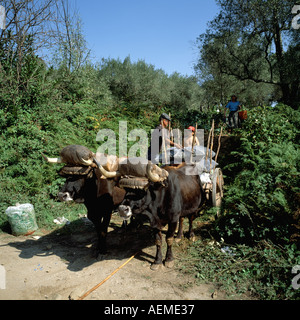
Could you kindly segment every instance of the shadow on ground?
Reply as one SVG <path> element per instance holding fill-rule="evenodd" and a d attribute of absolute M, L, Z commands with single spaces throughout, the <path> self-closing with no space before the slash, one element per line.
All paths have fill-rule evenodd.
<path fill-rule="evenodd" d="M 141 251 L 144 249 L 154 245 L 151 226 L 146 225 L 142 225 L 137 229 L 128 228 L 124 230 L 117 221 L 112 220 L 110 224 L 107 239 L 108 253 L 104 255 L 98 255 L 96 250 L 97 236 L 94 227 L 91 223 L 86 224 L 78 221 L 74 221 L 48 234 L 38 237 L 33 238 L 31 235 L 29 239 L 22 241 L 9 242 L 7 245 L 20 250 L 19 257 L 23 259 L 29 259 L 35 256 L 44 256 L 56 255 L 67 264 L 67 269 L 74 272 L 79 271 L 87 267 L 100 260 L 122 260 L 130 257 L 135 254 L 137 259 L 151 263 L 155 257 L 155 250 L 153 250 L 153 256 Z"/>

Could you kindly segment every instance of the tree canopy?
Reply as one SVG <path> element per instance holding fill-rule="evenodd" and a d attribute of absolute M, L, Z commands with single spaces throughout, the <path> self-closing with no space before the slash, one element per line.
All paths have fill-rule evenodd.
<path fill-rule="evenodd" d="M 300 52 L 299 31 L 292 28 L 292 20 L 294 16 L 291 11 L 294 5 L 294 0 L 218 0 L 217 2 L 220 7 L 220 12 L 216 18 L 210 22 L 207 31 L 198 37 L 197 42 L 200 52 L 200 58 L 195 68 L 199 76 L 210 89 L 212 80 L 221 102 L 229 95 L 228 91 L 234 89 L 251 98 L 255 104 L 261 103 L 261 94 L 265 95 L 263 102 L 280 101 L 297 109 L 300 102 L 300 79 L 299 72 Z M 252 90 L 254 94 L 248 93 Z"/>

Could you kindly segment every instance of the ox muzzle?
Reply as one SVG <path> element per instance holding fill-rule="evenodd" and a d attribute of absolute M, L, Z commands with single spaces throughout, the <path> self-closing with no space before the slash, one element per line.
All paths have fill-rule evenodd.
<path fill-rule="evenodd" d="M 118 208 L 118 212 L 120 216 L 121 217 L 126 221 L 127 221 L 131 218 L 132 214 L 132 211 L 130 207 L 131 206 L 121 205 Z"/>
<path fill-rule="evenodd" d="M 61 202 L 65 202 L 74 201 L 77 203 L 84 203 L 84 199 L 82 198 L 78 198 L 74 199 L 73 197 L 75 197 L 68 192 L 59 192 L 58 195 L 58 197 Z"/>
<path fill-rule="evenodd" d="M 58 195 L 59 200 L 62 202 L 73 201 L 73 199 L 70 193 L 68 192 L 59 192 Z"/>

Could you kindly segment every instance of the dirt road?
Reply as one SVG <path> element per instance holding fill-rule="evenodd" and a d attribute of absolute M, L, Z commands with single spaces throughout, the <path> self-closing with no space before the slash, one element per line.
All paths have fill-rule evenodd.
<path fill-rule="evenodd" d="M 91 226 L 85 227 L 80 231 L 64 233 L 65 228 L 69 230 L 70 226 L 54 232 L 40 236 L 15 237 L 6 233 L 0 234 L 0 263 L 6 271 L 5 289 L 0 289 L 0 299 L 33 300 L 58 300 L 77 299 L 103 280 L 135 254 L 134 258 L 102 285 L 84 299 L 87 300 L 199 300 L 220 299 L 226 299 L 226 295 L 220 292 L 216 295 L 216 290 L 213 285 L 206 285 L 196 286 L 192 277 L 184 276 L 174 269 L 162 268 L 155 272 L 150 269 L 150 264 L 154 260 L 155 250 L 150 227 L 144 226 L 136 232 L 120 232 L 121 221 L 116 220 L 110 224 L 108 237 L 109 253 L 102 257 L 93 257 L 92 243 L 96 241 L 96 234 Z"/>

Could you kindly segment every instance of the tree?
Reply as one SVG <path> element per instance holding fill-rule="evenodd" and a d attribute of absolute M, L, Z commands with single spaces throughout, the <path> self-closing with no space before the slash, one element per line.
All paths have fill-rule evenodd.
<path fill-rule="evenodd" d="M 6 29 L 0 30 L 0 48 L 5 55 L 10 68 L 16 67 L 16 79 L 19 83 L 22 66 L 26 55 L 38 50 L 43 47 L 44 48 L 53 43 L 54 32 L 52 30 L 52 22 L 54 18 L 56 0 L 6 0 L 0 1 L 6 12 Z"/>
<path fill-rule="evenodd" d="M 268 84 L 281 88 L 281 100 L 297 109 L 300 99 L 299 95 L 300 77 L 295 75 L 295 61 L 291 55 L 299 51 L 299 39 L 293 34 L 297 31 L 291 28 L 293 0 L 217 0 L 221 9 L 218 16 L 210 22 L 208 31 L 197 39 L 200 50 L 201 58 L 205 61 L 197 64 L 196 69 L 202 73 L 204 63 L 209 71 L 214 75 L 229 75 L 240 81 L 251 81 L 258 84 Z M 286 46 L 282 45 L 284 39 Z"/>
<path fill-rule="evenodd" d="M 192 108 L 194 109 L 200 107 L 201 101 L 202 90 L 195 77 L 185 77 L 177 73 L 168 76 L 162 69 L 155 69 L 154 65 L 148 64 L 142 60 L 132 63 L 129 56 L 122 61 L 113 59 L 103 59 L 99 74 L 106 80 L 108 86 L 116 100 L 120 102 L 124 102 L 128 104 L 144 106 L 166 107 L 173 111 L 184 111 Z"/>
<path fill-rule="evenodd" d="M 91 51 L 87 49 L 86 41 L 83 35 L 82 28 L 82 23 L 76 8 L 71 7 L 69 1 L 61 0 L 56 0 L 56 15 L 55 22 L 57 33 L 57 46 L 55 49 L 56 51 L 53 58 L 58 66 L 66 66 L 69 72 L 77 71 L 87 60 Z"/>
<path fill-rule="evenodd" d="M 35 54 L 41 47 L 45 48 L 54 35 L 51 31 L 51 27 L 53 16 L 53 10 L 55 6 L 55 0 L 43 0 L 39 1 L 31 0 L 5 0 L 0 3 L 5 8 L 6 14 L 6 28 L 0 31 L 0 104 L 1 108 L 6 114 L 7 124 L 17 122 L 19 110 L 22 106 L 27 110 L 36 105 L 37 101 L 43 96 L 39 94 L 43 89 L 46 70 L 44 61 Z"/>

